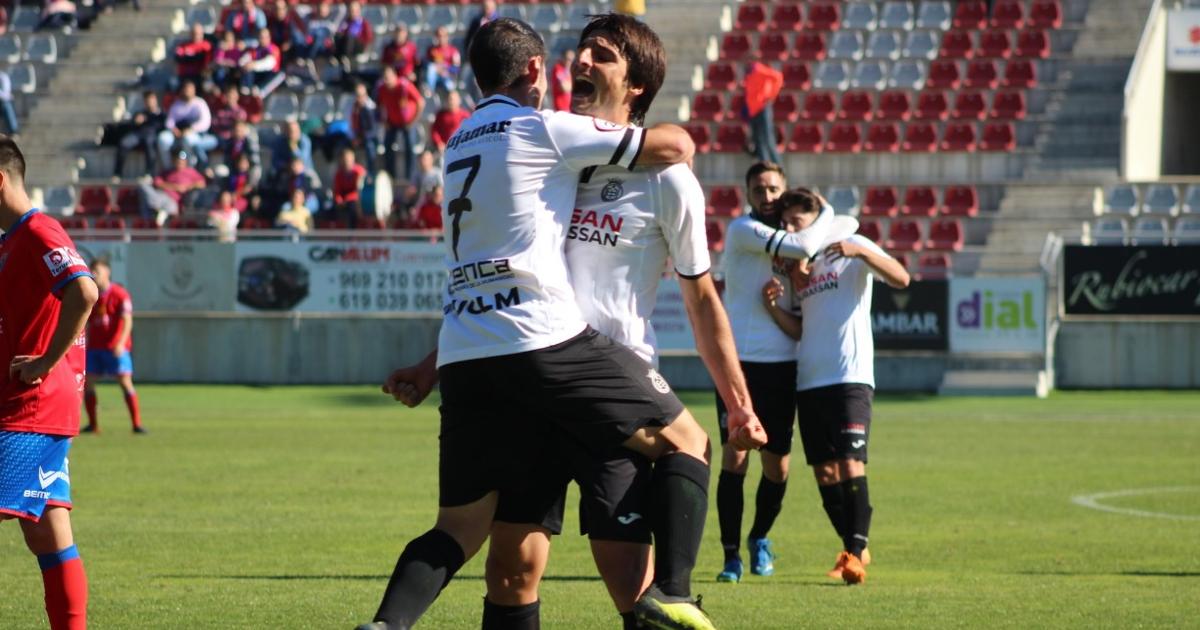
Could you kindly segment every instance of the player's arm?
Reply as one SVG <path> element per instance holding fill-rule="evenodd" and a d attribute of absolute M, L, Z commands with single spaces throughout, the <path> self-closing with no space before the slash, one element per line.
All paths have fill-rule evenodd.
<path fill-rule="evenodd" d="M 768 256 L 795 259 L 811 258 L 818 254 L 821 246 L 827 237 L 833 220 L 834 213 L 832 207 L 825 205 L 814 223 L 807 228 L 798 232 L 789 232 L 784 229 L 772 227 L 753 218 L 745 222 L 739 222 L 727 237 L 728 246 L 744 251 L 761 253 Z"/>
<path fill-rule="evenodd" d="M 127 310 L 122 315 L 120 321 L 119 328 L 114 345 L 109 349 L 117 356 L 124 354 L 126 345 L 131 335 L 133 324 L 133 317 L 132 312 Z"/>
<path fill-rule="evenodd" d="M 438 354 L 436 348 L 420 362 L 415 365 L 395 370 L 390 374 L 382 388 L 383 392 L 409 407 L 416 407 L 427 397 L 438 381 L 437 360 Z"/>
<path fill-rule="evenodd" d="M 695 145 L 689 134 L 680 126 L 668 123 L 661 123 L 645 130 L 645 140 L 640 156 L 636 158 L 636 163 L 647 164 L 677 164 L 690 162 L 695 153 Z"/>
<path fill-rule="evenodd" d="M 779 306 L 776 301 L 785 294 L 785 290 L 781 282 L 776 278 L 772 277 L 764 286 L 762 292 L 764 307 L 777 325 L 783 332 L 796 341 L 801 340 L 803 327 L 801 319 Z"/>
<path fill-rule="evenodd" d="M 904 266 L 873 243 L 863 238 L 851 238 L 832 245 L 826 249 L 826 254 L 832 261 L 838 257 L 859 258 L 881 279 L 892 288 L 903 289 L 909 285 L 911 278 Z"/>
<path fill-rule="evenodd" d="M 82 275 L 67 283 L 62 289 L 61 298 L 62 303 L 58 320 L 48 348 L 44 354 L 35 356 L 25 355 L 14 357 L 9 368 L 11 376 L 29 385 L 41 384 L 42 380 L 67 353 L 80 336 L 89 318 L 93 306 L 98 299 L 98 289 L 90 276 Z"/>
<path fill-rule="evenodd" d="M 687 132 L 676 125 L 663 124 L 647 129 L 634 126 L 621 126 L 599 119 L 562 112 L 542 112 L 545 127 L 557 152 L 572 169 L 580 171 L 589 167 L 609 165 L 632 169 L 639 164 L 673 164 L 686 162 L 694 156 L 695 146 Z"/>

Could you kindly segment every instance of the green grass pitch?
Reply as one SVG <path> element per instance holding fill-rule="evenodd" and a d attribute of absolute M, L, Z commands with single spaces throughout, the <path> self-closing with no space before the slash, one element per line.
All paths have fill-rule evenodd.
<path fill-rule="evenodd" d="M 869 475 L 875 512 L 871 549 L 875 560 L 865 586 L 845 587 L 823 577 L 839 550 L 806 469 L 795 466 L 783 514 L 772 534 L 779 555 L 776 576 L 730 585 L 713 582 L 722 560 L 713 505 L 694 586 L 720 628 L 1180 627 L 1200 625 L 1200 567 L 1195 558 L 1200 521 L 1200 393 L 1058 393 L 1045 400 L 881 396 L 876 407 Z M 109 385 L 100 389 L 103 435 L 78 437 L 71 453 L 75 530 L 91 583 L 90 621 L 97 628 L 349 628 L 371 618 L 400 549 L 432 524 L 437 497 L 435 405 L 411 412 L 367 387 L 283 388 L 144 386 L 140 391 L 149 436 L 132 437 L 118 390 Z M 569 509 L 566 536 L 557 537 L 542 595 L 545 628 L 619 628 L 618 622 Z M 40 578 L 14 523 L 0 526 L 0 629 L 45 628 Z M 477 628 L 484 589 L 480 557 L 463 568 L 420 625 L 427 628 Z M 1099 504 L 1131 512 L 1100 511 L 1071 503 L 1072 496 L 1163 487 L 1177 490 L 1102 497 Z M 715 425 L 710 394 L 693 393 L 684 398 L 706 427 Z M 748 529 L 759 468 L 755 460 L 746 487 Z"/>

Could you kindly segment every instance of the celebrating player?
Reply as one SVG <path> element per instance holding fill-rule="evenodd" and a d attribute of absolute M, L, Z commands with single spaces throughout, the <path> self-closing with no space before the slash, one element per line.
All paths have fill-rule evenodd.
<path fill-rule="evenodd" d="M 502 18 L 480 28 L 469 54 L 484 98 L 448 143 L 445 157 L 447 262 L 450 279 L 436 358 L 442 391 L 438 521 L 435 527 L 410 543 L 400 557 L 372 627 L 407 627 L 418 619 L 457 570 L 486 540 L 502 496 L 524 493 L 536 482 L 535 467 L 550 448 L 550 429 L 555 427 L 600 450 L 622 444 L 654 454 L 667 442 L 681 449 L 696 447 L 688 428 L 696 424 L 661 378 L 628 349 L 591 330 L 584 322 L 567 279 L 563 248 L 580 170 L 603 163 L 631 168 L 641 159 L 649 163 L 676 163 L 688 160 L 695 148 L 683 130 L 673 126 L 644 130 L 568 114 L 535 111 L 546 90 L 545 43 L 527 24 Z M 700 461 L 665 472 L 658 483 L 665 496 L 685 497 L 670 525 L 686 530 L 668 532 L 683 547 L 700 538 L 704 505 L 696 506 L 695 469 L 708 470 Z M 396 372 L 386 388 L 396 396 L 400 384 Z M 690 560 L 684 556 L 669 573 L 676 574 Z"/>
<path fill-rule="evenodd" d="M 866 475 L 867 452 L 874 387 L 874 355 L 870 313 L 873 277 L 877 276 L 892 287 L 905 288 L 910 277 L 902 265 L 867 238 L 855 235 L 827 247 L 810 266 L 803 260 L 792 277 L 795 290 L 793 306 L 803 314 L 800 318 L 777 304 L 785 292 L 781 283 L 774 277 L 761 288 L 764 304 L 781 329 L 798 341 L 796 395 L 800 432 L 808 466 L 812 466 L 825 510 L 844 547 L 829 575 L 854 585 L 866 580 L 868 532 L 872 513 Z M 804 229 L 816 219 L 820 203 L 816 195 L 802 188 L 786 192 L 776 203 L 784 223 L 795 229 Z"/>
<path fill-rule="evenodd" d="M 0 304 L 0 358 L 6 367 L 0 374 L 0 520 L 18 518 L 28 549 L 35 554 L 42 571 L 46 610 L 52 630 L 82 630 L 86 627 L 87 583 L 83 565 L 73 540 L 69 511 L 71 507 L 68 455 L 72 437 L 79 432 L 80 395 L 84 380 L 83 329 L 99 292 L 86 265 L 57 221 L 33 209 L 24 187 L 25 159 L 13 139 L 0 135 L 0 249 L 0 285 L 5 289 Z"/>
<path fill-rule="evenodd" d="M 125 288 L 111 280 L 111 266 L 106 258 L 98 258 L 92 262 L 91 268 L 99 293 L 99 300 L 92 312 L 87 329 L 87 376 L 85 388 L 84 401 L 89 423 L 81 432 L 99 433 L 95 384 L 96 378 L 104 376 L 115 376 L 121 388 L 135 434 L 147 433 L 141 424 L 138 398 L 132 382 L 133 367 L 131 358 L 133 317 L 131 297 Z"/>

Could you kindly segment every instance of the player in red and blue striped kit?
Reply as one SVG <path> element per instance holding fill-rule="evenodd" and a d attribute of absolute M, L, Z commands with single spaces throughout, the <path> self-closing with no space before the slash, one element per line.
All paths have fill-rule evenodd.
<path fill-rule="evenodd" d="M 111 281 L 111 266 L 105 258 L 93 260 L 91 267 L 99 292 L 99 299 L 92 312 L 87 329 L 87 375 L 84 401 L 89 423 L 82 431 L 88 433 L 99 433 L 95 382 L 98 377 L 107 376 L 115 377 L 122 390 L 135 435 L 147 433 L 141 424 L 138 398 L 132 382 L 133 365 L 131 356 L 133 316 L 132 301 L 128 291 L 121 285 Z"/>
<path fill-rule="evenodd" d="M 32 208 L 24 188 L 25 160 L 13 139 L 0 135 L 0 287 L 0 360 L 5 368 L 0 371 L 0 520 L 18 518 L 28 548 L 36 555 L 43 577 L 46 609 L 52 630 L 82 630 L 86 628 L 87 583 L 83 565 L 75 546 L 70 521 L 70 472 L 67 457 L 72 437 L 78 433 L 80 399 L 84 384 L 84 350 L 82 332 L 99 293 L 89 270 L 58 222 Z"/>

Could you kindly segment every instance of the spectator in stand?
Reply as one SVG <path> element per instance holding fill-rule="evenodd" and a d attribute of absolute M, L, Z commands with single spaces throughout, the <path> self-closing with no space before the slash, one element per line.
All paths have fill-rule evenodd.
<path fill-rule="evenodd" d="M 750 123 L 751 140 L 756 159 L 777 164 L 781 162 L 776 142 L 773 118 L 773 102 L 777 98 L 783 83 L 782 72 L 759 62 L 754 62 L 744 80 L 747 115 Z"/>
<path fill-rule="evenodd" d="M 189 155 L 184 151 L 180 151 L 175 154 L 172 166 L 155 177 L 152 183 L 143 183 L 139 185 L 141 194 L 142 214 L 146 217 L 153 217 L 157 225 L 162 226 L 170 216 L 178 216 L 186 197 L 194 191 L 204 188 L 207 182 L 201 173 L 189 166 Z"/>
<path fill-rule="evenodd" d="M 411 180 L 414 172 L 414 160 L 413 149 L 416 142 L 415 125 L 425 105 L 425 101 L 416 86 L 409 80 L 398 76 L 394 68 L 384 67 L 382 80 L 376 91 L 376 101 L 379 111 L 379 116 L 384 127 L 384 167 L 389 176 L 395 177 L 396 171 L 395 144 L 398 138 L 401 140 L 404 154 L 404 180 Z"/>
<path fill-rule="evenodd" d="M 254 0 L 241 0 L 237 9 L 229 12 L 221 25 L 222 29 L 233 33 L 236 39 L 242 42 L 247 46 L 253 46 L 257 42 L 258 32 L 267 27 L 267 20 L 264 12 L 256 6 Z"/>
<path fill-rule="evenodd" d="M 5 35 L 8 31 L 8 11 L 4 6 L 0 6 L 0 35 Z"/>
<path fill-rule="evenodd" d="M 351 135 L 349 139 L 352 146 L 362 147 L 364 151 L 367 171 L 372 174 L 375 169 L 375 160 L 378 149 L 378 125 L 376 113 L 376 105 L 368 94 L 366 85 L 360 83 L 355 85 L 355 98 L 351 108 L 350 117 L 350 127 Z"/>
<path fill-rule="evenodd" d="M 240 120 L 235 123 L 233 133 L 229 141 L 224 147 L 225 161 L 226 167 L 231 170 L 236 167 L 240 158 L 244 155 L 250 162 L 251 187 L 257 186 L 262 176 L 261 153 L 257 130 L 247 120 Z"/>
<path fill-rule="evenodd" d="M 46 0 L 41 13 L 41 17 L 36 29 L 41 30 L 72 28 L 77 26 L 77 10 L 74 2 L 67 0 Z"/>
<path fill-rule="evenodd" d="M 132 115 L 130 128 L 120 137 L 117 145 L 113 178 L 118 181 L 123 173 L 124 163 L 128 152 L 139 147 L 143 150 L 145 174 L 152 173 L 159 163 L 157 139 L 165 127 L 166 115 L 161 109 L 157 94 L 151 90 L 145 90 L 142 95 L 142 107 Z"/>
<path fill-rule="evenodd" d="M 340 23 L 332 13 L 330 0 L 322 0 L 306 18 L 306 41 L 303 56 L 310 61 L 320 57 L 328 57 L 333 55 L 335 49 L 334 42 L 334 37 L 338 30 Z"/>
<path fill-rule="evenodd" d="M 368 50 L 373 40 L 373 27 L 362 15 L 360 2 L 355 0 L 348 3 L 346 18 L 339 26 L 334 39 L 335 57 L 342 69 L 345 77 L 353 73 L 356 67 L 355 62 L 357 57 Z"/>
<path fill-rule="evenodd" d="M 182 144 L 185 151 L 194 152 L 200 169 L 207 168 L 207 152 L 217 147 L 217 138 L 209 133 L 211 125 L 211 113 L 206 101 L 197 95 L 196 84 L 190 81 L 184 81 L 181 86 L 178 98 L 173 102 L 167 114 L 166 127 L 159 135 L 158 144 L 160 156 L 173 155 L 172 148 L 178 144 Z"/>
<path fill-rule="evenodd" d="M 310 231 L 313 226 L 312 212 L 305 202 L 305 192 L 298 188 L 293 191 L 289 200 L 282 208 L 275 221 L 275 225 L 289 231 L 304 234 Z"/>
<path fill-rule="evenodd" d="M 410 181 L 418 187 L 413 196 L 419 198 L 419 196 L 426 194 L 436 186 L 443 186 L 443 180 L 442 172 L 435 162 L 435 157 L 432 151 L 426 150 L 420 155 L 417 175 L 415 179 Z M 412 202 L 416 202 L 415 198 Z"/>
<path fill-rule="evenodd" d="M 227 190 L 220 192 L 213 208 L 208 212 L 208 225 L 217 229 L 219 242 L 232 242 L 236 240 L 236 229 L 240 221 L 241 212 L 236 205 L 234 195 Z"/>
<path fill-rule="evenodd" d="M 270 14 L 267 18 L 267 27 L 271 34 L 271 40 L 280 50 L 284 64 L 289 63 L 296 59 L 299 50 L 303 48 L 306 42 L 306 24 L 295 11 L 288 4 L 287 0 L 275 0 Z"/>
<path fill-rule="evenodd" d="M 241 70 L 239 64 L 243 54 L 243 47 L 232 31 L 226 31 L 221 34 L 217 49 L 213 53 L 211 77 L 218 89 L 224 90 L 229 85 L 239 86 L 241 79 Z"/>
<path fill-rule="evenodd" d="M 456 91 L 452 91 L 447 94 L 445 107 L 439 110 L 431 127 L 430 137 L 440 152 L 444 150 L 447 143 L 464 120 L 470 117 L 471 113 L 463 107 L 460 94 Z"/>
<path fill-rule="evenodd" d="M 357 164 L 354 149 L 347 147 L 342 152 L 339 159 L 339 165 L 333 176 L 333 210 L 335 219 L 347 223 L 351 228 L 355 227 L 362 218 L 362 210 L 360 196 L 367 172 L 361 165 Z"/>
<path fill-rule="evenodd" d="M 244 153 L 237 157 L 234 167 L 224 179 L 223 189 L 232 195 L 233 203 L 238 211 L 245 211 L 250 204 L 250 200 L 257 187 L 257 179 L 252 171 L 252 166 L 249 156 Z"/>
<path fill-rule="evenodd" d="M 415 217 L 415 229 L 441 230 L 443 226 L 442 215 L 442 204 L 444 196 L 442 185 L 435 185 L 426 195 Z"/>
<path fill-rule="evenodd" d="M 220 147 L 227 147 L 232 139 L 237 122 L 248 120 L 247 112 L 239 105 L 240 97 L 238 89 L 235 85 L 229 85 L 224 90 L 222 96 L 218 101 L 219 107 L 212 115 L 212 120 L 210 130 L 217 139 Z"/>
<path fill-rule="evenodd" d="M 461 68 L 461 57 L 459 51 L 450 43 L 448 30 L 444 27 L 438 27 L 435 33 L 435 40 L 426 53 L 426 71 L 425 79 L 427 88 L 432 91 L 440 88 L 444 92 L 448 92 L 454 89 L 456 80 Z"/>
<path fill-rule="evenodd" d="M 206 39 L 204 28 L 201 24 L 196 23 L 191 26 L 189 38 L 177 44 L 174 49 L 173 55 L 176 66 L 177 81 L 181 82 L 190 80 L 198 84 L 202 84 L 213 58 L 214 53 L 212 44 Z"/>
<path fill-rule="evenodd" d="M 645 0 L 613 0 L 613 12 L 640 18 L 646 14 Z"/>
<path fill-rule="evenodd" d="M 320 182 L 315 173 L 307 171 L 303 161 L 299 158 L 294 158 L 287 167 L 274 174 L 269 182 L 262 187 L 263 199 L 262 206 L 263 214 L 272 215 L 277 214 L 285 203 L 292 198 L 297 190 L 303 191 L 303 203 L 311 213 L 316 213 L 320 207 L 318 195 L 320 188 Z"/>
<path fill-rule="evenodd" d="M 557 111 L 570 111 L 570 106 L 573 82 L 571 72 L 571 68 L 577 52 L 572 48 L 566 48 L 562 53 L 560 58 L 553 67 L 551 75 L 551 84 L 553 108 Z"/>
<path fill-rule="evenodd" d="M 408 26 L 402 22 L 397 22 L 393 32 L 393 37 L 384 48 L 381 54 L 381 64 L 386 67 L 393 67 L 399 76 L 412 80 L 416 79 L 416 68 L 418 52 L 415 43 L 411 41 Z"/>
<path fill-rule="evenodd" d="M 303 162 L 306 171 L 315 173 L 315 168 L 313 160 L 311 139 L 301 131 L 299 121 L 289 120 L 281 125 L 281 134 L 271 149 L 271 163 L 270 170 L 272 174 L 287 170 L 293 159 L 299 159 Z"/>
<path fill-rule="evenodd" d="M 279 48 L 271 40 L 271 32 L 265 28 L 260 30 L 256 45 L 245 50 L 239 64 L 243 72 L 241 82 L 243 90 L 248 90 L 264 98 L 282 83 L 285 77 L 282 71 L 282 56 Z"/>
<path fill-rule="evenodd" d="M 19 125 L 14 106 L 11 79 L 7 71 L 0 69 L 0 107 L 3 111 L 3 115 L 7 126 L 8 134 L 15 135 L 19 133 Z"/>
<path fill-rule="evenodd" d="M 464 49 L 469 51 L 471 43 L 479 29 L 486 24 L 498 18 L 497 2 L 494 0 L 484 0 L 480 6 L 480 12 L 473 17 L 468 26 L 464 41 Z"/>

